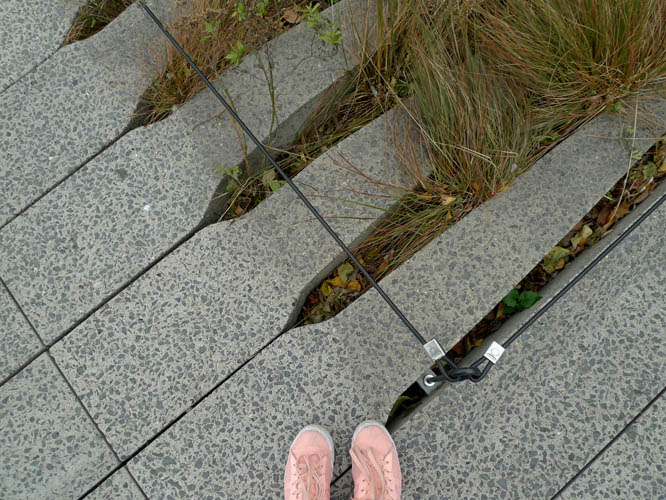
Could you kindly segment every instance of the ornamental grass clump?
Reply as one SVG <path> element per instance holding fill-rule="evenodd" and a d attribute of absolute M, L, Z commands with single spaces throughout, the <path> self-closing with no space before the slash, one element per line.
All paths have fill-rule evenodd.
<path fill-rule="evenodd" d="M 513 180 L 559 142 L 609 107 L 613 112 L 622 109 L 619 101 L 649 90 L 666 89 L 666 1 L 657 0 L 378 0 L 378 6 L 388 3 L 394 12 L 407 14 L 388 19 L 399 27 L 400 37 L 393 38 L 391 68 L 402 68 L 398 74 L 380 67 L 373 72 L 386 81 L 397 80 L 411 100 L 401 102 L 415 125 L 415 133 L 402 135 L 397 146 L 408 170 L 413 174 L 416 188 L 398 201 L 395 209 L 380 220 L 372 233 L 355 251 L 376 279 L 386 275 L 475 207 L 508 188 Z M 330 318 L 370 286 L 361 278 L 361 291 L 327 313 Z M 300 320 L 307 322 L 312 311 L 305 310 Z M 413 166 L 427 165 L 428 171 Z"/>

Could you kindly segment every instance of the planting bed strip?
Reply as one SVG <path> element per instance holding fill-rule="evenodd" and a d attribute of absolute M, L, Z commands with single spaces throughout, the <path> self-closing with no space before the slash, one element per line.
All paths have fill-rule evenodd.
<path fill-rule="evenodd" d="M 362 265 L 347 246 L 295 184 L 289 176 L 280 167 L 257 138 L 241 119 L 235 111 L 226 101 L 177 42 L 152 11 L 145 3 L 141 2 L 142 7 L 177 50 L 191 66 L 217 99 L 280 175 L 314 216 L 367 279 L 371 286 L 376 289 L 379 294 L 416 338 L 424 347 L 428 353 L 439 365 L 445 379 L 451 382 L 466 380 L 467 376 L 454 377 L 450 376 L 444 371 L 441 359 L 447 362 L 453 369 L 457 369 L 457 365 L 447 357 L 438 342 L 434 339 L 427 341 Z"/>
<path fill-rule="evenodd" d="M 545 306 L 523 326 L 501 345 L 497 344 L 491 345 L 485 354 L 468 367 L 458 367 L 445 353 L 436 339 L 427 341 L 358 260 L 353 253 L 289 177 L 280 167 L 257 138 L 201 71 L 143 0 L 140 4 L 149 16 L 176 49 L 192 67 L 216 98 L 224 107 L 265 157 L 308 209 L 355 265 L 414 336 L 423 346 L 428 354 L 437 364 L 441 374 L 429 377 L 427 382 L 431 384 L 442 382 L 459 382 L 470 380 L 475 383 L 484 379 L 503 352 L 552 306 L 619 244 L 637 227 L 666 200 L 665 194 L 647 211 L 628 228 L 610 245 L 590 263 Z M 441 361 L 444 360 L 451 368 L 448 372 Z M 485 363 L 484 368 L 480 368 Z"/>
<path fill-rule="evenodd" d="M 628 236 L 648 217 L 666 201 L 666 192 L 644 213 L 626 229 L 607 247 L 564 287 L 542 308 L 502 344 L 501 348 L 506 349 L 518 338 L 587 274 L 605 257 L 623 241 Z M 495 362 L 490 360 L 484 355 L 471 364 L 470 367 L 459 368 L 459 370 L 469 370 L 474 369 L 480 373 L 469 378 L 474 382 L 478 382 L 486 376 Z M 449 379 L 441 375 L 428 378 L 428 383 L 442 382 Z M 478 367 L 485 362 L 487 363 L 482 371 Z M 492 345 L 489 350 L 493 349 Z"/>

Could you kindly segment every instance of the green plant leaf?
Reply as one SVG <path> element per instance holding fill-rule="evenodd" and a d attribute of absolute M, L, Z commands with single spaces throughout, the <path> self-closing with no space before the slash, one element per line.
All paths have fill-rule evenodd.
<path fill-rule="evenodd" d="M 506 308 L 516 308 L 518 304 L 518 300 L 520 293 L 518 290 L 514 289 L 501 300 L 505 305 L 505 311 L 508 312 Z"/>
<path fill-rule="evenodd" d="M 285 183 L 285 181 L 274 179 L 275 180 L 270 180 L 267 185 L 269 189 L 273 192 L 275 192 L 279 190 Z"/>
<path fill-rule="evenodd" d="M 539 295 L 533 291 L 523 291 L 520 295 L 518 302 L 519 304 L 519 310 L 524 310 L 529 308 L 533 306 L 537 302 L 542 298 Z"/>
<path fill-rule="evenodd" d="M 263 184 L 268 187 L 268 184 L 272 181 L 277 179 L 277 174 L 274 169 L 269 169 L 264 172 L 261 179 Z"/>
<path fill-rule="evenodd" d="M 231 192 L 235 190 L 239 186 L 238 182 L 234 179 L 233 178 L 229 180 L 227 184 L 226 189 L 227 192 Z"/>
<path fill-rule="evenodd" d="M 655 163 L 650 161 L 645 164 L 643 168 L 643 178 L 646 180 L 656 176 L 657 174 L 657 167 Z"/>

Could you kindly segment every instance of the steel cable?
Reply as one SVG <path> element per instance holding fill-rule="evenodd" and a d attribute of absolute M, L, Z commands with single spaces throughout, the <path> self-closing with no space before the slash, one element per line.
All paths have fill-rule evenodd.
<path fill-rule="evenodd" d="M 270 163 L 329 234 L 373 287 L 399 318 L 407 328 L 422 345 L 426 345 L 427 341 L 368 272 L 338 235 L 290 178 L 279 166 L 263 145 L 198 67 L 190 57 L 163 25 L 153 12 L 144 2 L 140 2 L 141 6 L 174 47 L 184 58 L 240 127 Z M 445 354 L 442 358 L 451 366 L 455 368 L 458 366 L 450 359 Z"/>
<path fill-rule="evenodd" d="M 240 127 L 295 193 L 298 197 L 344 252 L 417 340 L 425 347 L 427 341 L 358 260 L 344 242 L 268 152 L 262 144 L 174 38 L 143 0 L 139 3 L 148 15 L 175 48 L 184 58 Z M 666 200 L 665 193 L 644 213 L 626 229 L 545 305 L 501 345 L 506 349 L 568 292 L 604 258 L 615 248 Z M 432 382 L 459 382 L 468 380 L 479 382 L 487 376 L 494 364 L 483 356 L 467 367 L 459 367 L 445 354 L 435 361 L 441 373 L 428 379 Z M 451 367 L 447 370 L 442 360 Z M 485 361 L 485 366 L 480 368 Z"/>

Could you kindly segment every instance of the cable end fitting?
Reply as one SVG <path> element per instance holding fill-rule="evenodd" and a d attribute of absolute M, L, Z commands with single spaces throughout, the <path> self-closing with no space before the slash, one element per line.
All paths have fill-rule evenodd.
<path fill-rule="evenodd" d="M 490 361 L 491 363 L 496 364 L 504 352 L 505 348 L 497 342 L 493 341 L 486 351 L 484 357 Z"/>
<path fill-rule="evenodd" d="M 446 355 L 439 343 L 436 339 L 432 339 L 423 345 L 425 350 L 432 360 L 437 360 L 442 358 Z"/>

